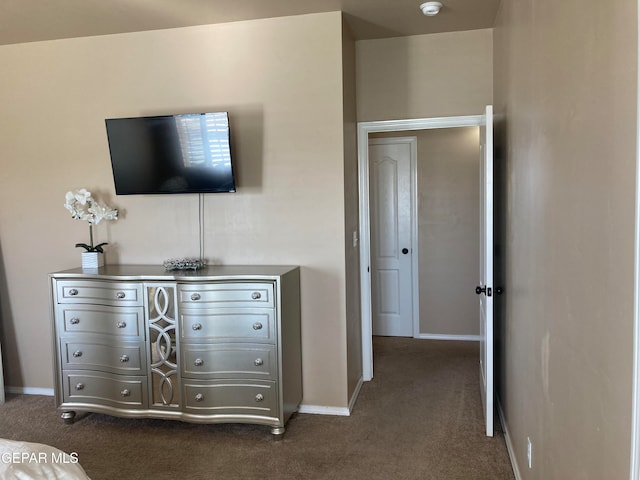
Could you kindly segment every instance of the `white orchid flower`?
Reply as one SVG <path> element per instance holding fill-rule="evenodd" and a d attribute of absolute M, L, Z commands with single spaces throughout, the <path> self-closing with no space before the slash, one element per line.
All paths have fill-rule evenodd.
<path fill-rule="evenodd" d="M 84 205 L 89 201 L 91 200 L 91 193 L 85 189 L 83 188 L 75 192 L 74 196 L 77 201 L 82 205 Z"/>
<path fill-rule="evenodd" d="M 110 208 L 106 206 L 102 205 L 95 201 L 91 201 L 91 205 L 88 209 L 91 219 L 88 221 L 93 224 L 99 224 L 103 220 L 117 220 L 118 211 Z"/>
<path fill-rule="evenodd" d="M 65 202 L 64 207 L 71 213 L 72 218 L 89 222 L 90 244 L 78 243 L 75 247 L 82 247 L 89 251 L 95 251 L 102 252 L 102 246 L 107 244 L 103 243 L 94 246 L 93 241 L 93 225 L 99 223 L 103 220 L 118 220 L 118 210 L 110 208 L 95 201 L 92 197 L 90 192 L 83 188 L 76 191 L 70 191 L 65 194 Z"/>

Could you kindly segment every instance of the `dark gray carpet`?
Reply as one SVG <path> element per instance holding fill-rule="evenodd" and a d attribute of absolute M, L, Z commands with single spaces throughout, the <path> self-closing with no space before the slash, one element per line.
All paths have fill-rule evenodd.
<path fill-rule="evenodd" d="M 284 479 L 364 479 L 397 480 L 408 479 L 513 480 L 513 476 L 503 436 L 496 422 L 496 437 L 485 438 L 478 382 L 478 345 L 471 342 L 451 342 L 375 337 L 374 342 L 375 380 L 364 384 L 352 416 L 344 417 L 298 414 L 290 420 L 283 441 L 274 441 L 267 427 L 247 425 L 200 425 L 171 421 L 116 418 L 99 414 L 79 414 L 74 425 L 65 425 L 54 408 L 52 397 L 8 395 L 7 402 L 0 406 L 0 437 L 49 444 L 68 452 L 77 452 L 81 464 L 92 479 Z"/>

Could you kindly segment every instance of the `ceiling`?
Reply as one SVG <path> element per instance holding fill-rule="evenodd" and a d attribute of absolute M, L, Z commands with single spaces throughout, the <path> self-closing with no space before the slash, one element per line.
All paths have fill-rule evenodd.
<path fill-rule="evenodd" d="M 356 39 L 384 38 L 463 30 L 492 28 L 501 0 L 439 0 L 445 5 L 437 17 L 424 17 L 418 7 L 424 0 L 0 0 L 0 45 L 57 39 L 171 28 L 342 10 Z"/>

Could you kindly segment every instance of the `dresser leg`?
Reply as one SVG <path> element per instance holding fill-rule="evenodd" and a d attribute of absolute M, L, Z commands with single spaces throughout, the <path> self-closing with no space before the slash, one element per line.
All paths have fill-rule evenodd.
<path fill-rule="evenodd" d="M 280 440 L 284 437 L 285 429 L 284 427 L 272 427 L 271 432 L 271 433 L 274 437 L 275 440 Z"/>
<path fill-rule="evenodd" d="M 61 415 L 61 419 L 63 420 L 65 424 L 70 424 L 74 423 L 74 419 L 76 415 L 76 411 L 64 411 Z"/>

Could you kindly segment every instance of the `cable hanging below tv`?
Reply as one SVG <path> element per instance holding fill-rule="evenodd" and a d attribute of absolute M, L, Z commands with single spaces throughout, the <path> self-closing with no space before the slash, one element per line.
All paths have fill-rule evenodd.
<path fill-rule="evenodd" d="M 105 119 L 115 187 L 116 195 L 151 194 L 221 193 L 236 191 L 231 150 L 228 112 L 212 112 L 158 116 Z"/>

